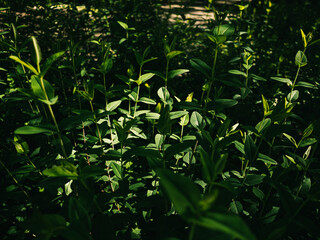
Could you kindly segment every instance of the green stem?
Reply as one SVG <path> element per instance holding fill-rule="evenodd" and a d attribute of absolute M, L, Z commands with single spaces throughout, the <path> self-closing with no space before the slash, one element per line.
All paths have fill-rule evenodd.
<path fill-rule="evenodd" d="M 209 101 L 209 98 L 212 86 L 214 81 L 215 73 L 216 64 L 217 60 L 218 52 L 218 47 L 220 46 L 216 45 L 215 52 L 215 53 L 212 69 L 210 82 L 209 83 L 209 87 L 207 93 L 205 104 L 205 110 L 207 106 L 207 105 Z"/>
<path fill-rule="evenodd" d="M 188 240 L 193 240 L 194 239 L 195 229 L 195 224 L 192 224 L 191 227 L 188 238 Z"/>
<path fill-rule="evenodd" d="M 133 118 L 135 118 L 136 111 L 137 107 L 137 102 L 138 104 L 139 99 L 140 85 L 138 85 L 137 94 L 135 102 L 134 111 Z"/>
<path fill-rule="evenodd" d="M 13 175 L 10 171 L 0 159 L 0 163 L 2 166 L 7 172 L 13 180 L 15 183 L 21 190 L 26 196 L 29 201 L 31 201 L 31 199 L 29 195 L 23 188 L 18 181 Z"/>
<path fill-rule="evenodd" d="M 296 82 L 300 71 L 301 66 L 298 66 L 298 67 L 295 77 L 293 84 L 291 88 L 290 96 L 289 103 L 291 103 L 292 95 Z"/>
<path fill-rule="evenodd" d="M 98 134 L 98 136 L 101 147 L 103 147 L 102 139 L 101 135 L 97 121 L 96 115 L 95 115 L 93 106 L 92 101 L 90 101 L 90 105 L 92 112 L 94 116 L 94 122 L 96 126 Z"/>
<path fill-rule="evenodd" d="M 65 159 L 67 160 L 67 156 L 66 152 L 62 138 L 62 136 L 58 125 L 52 108 L 51 105 L 47 104 L 48 107 L 52 118 L 57 131 L 58 137 L 59 142 Z M 40 81 L 42 89 L 44 93 L 46 100 L 49 101 L 48 95 L 47 95 L 44 83 L 43 77 L 40 77 Z"/>

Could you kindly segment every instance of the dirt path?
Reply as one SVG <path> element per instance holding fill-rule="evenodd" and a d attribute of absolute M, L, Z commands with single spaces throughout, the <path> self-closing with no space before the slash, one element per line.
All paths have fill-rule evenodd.
<path fill-rule="evenodd" d="M 176 22 L 177 20 L 186 22 L 189 20 L 195 21 L 195 25 L 200 27 L 204 25 L 208 20 L 213 19 L 214 19 L 214 15 L 212 11 L 207 10 L 204 6 L 206 4 L 199 2 L 197 5 L 197 1 L 195 4 L 187 5 L 177 3 L 173 4 L 169 4 L 161 6 L 161 7 L 165 12 L 165 13 L 169 15 L 168 20 L 172 23 Z M 225 5 L 240 4 L 242 0 L 217 0 L 213 2 L 217 5 Z"/>

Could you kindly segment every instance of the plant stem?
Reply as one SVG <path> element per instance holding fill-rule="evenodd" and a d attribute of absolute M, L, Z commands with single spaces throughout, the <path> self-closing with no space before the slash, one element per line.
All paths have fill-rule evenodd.
<path fill-rule="evenodd" d="M 137 104 L 139 100 L 140 86 L 141 85 L 138 85 L 137 94 L 135 102 L 134 111 L 133 118 L 135 118 L 136 111 L 137 107 Z"/>
<path fill-rule="evenodd" d="M 29 195 L 23 188 L 18 181 L 13 175 L 10 171 L 0 159 L 0 163 L 2 166 L 7 172 L 11 177 L 16 184 L 26 196 L 29 201 L 31 201 L 31 199 Z"/>
<path fill-rule="evenodd" d="M 209 101 L 209 98 L 212 86 L 214 81 L 215 71 L 217 59 L 218 53 L 218 47 L 220 46 L 216 45 L 215 52 L 215 54 L 212 68 L 211 77 L 209 84 L 209 87 L 207 93 L 205 104 L 205 110 L 207 106 L 207 105 Z"/>
<path fill-rule="evenodd" d="M 93 106 L 92 101 L 90 101 L 90 105 L 92 112 L 94 116 L 94 122 L 96 126 L 99 140 L 101 147 L 103 147 L 102 138 L 99 128 L 97 121 L 96 115 L 95 115 Z"/>

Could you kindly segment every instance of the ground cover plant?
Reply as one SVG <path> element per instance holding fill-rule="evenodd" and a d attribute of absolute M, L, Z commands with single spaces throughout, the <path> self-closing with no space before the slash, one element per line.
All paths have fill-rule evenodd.
<path fill-rule="evenodd" d="M 320 139 L 319 93 L 320 53 L 318 1 L 290 1 L 291 11 L 287 11 L 287 1 L 246 1 L 219 5 L 215 1 L 182 3 L 181 18 L 168 22 L 170 11 L 160 7 L 171 2 L 146 0 L 136 1 L 92 1 L 1 1 L 0 64 L 0 163 L 1 239 L 98 239 L 157 239 L 161 240 L 198 239 L 320 239 L 320 182 L 320 169 L 318 143 Z M 193 19 L 185 19 L 185 12 L 192 3 L 205 6 L 207 12 L 214 12 L 214 18 L 201 25 L 196 25 Z"/>

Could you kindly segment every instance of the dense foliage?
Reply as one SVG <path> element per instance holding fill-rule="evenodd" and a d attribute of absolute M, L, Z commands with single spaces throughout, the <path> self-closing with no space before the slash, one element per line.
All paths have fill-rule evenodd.
<path fill-rule="evenodd" d="M 215 17 L 200 25 L 185 16 L 189 4 L 200 4 L 196 1 L 189 1 L 179 9 L 161 7 L 165 1 L 143 0 L 91 1 L 7 1 L 1 0 L 0 63 L 0 172 L 2 176 L 0 183 L 0 221 L 1 239 L 65 239 L 69 240 L 136 239 L 198 240 L 221 239 L 320 239 L 320 167 L 318 145 L 320 139 L 319 88 L 320 80 L 319 1 L 290 1 L 290 12 L 287 1 L 242 1 L 238 4 L 218 5 L 212 0 L 203 4 Z M 169 14 L 173 11 L 181 17 L 172 22 Z"/>

